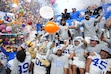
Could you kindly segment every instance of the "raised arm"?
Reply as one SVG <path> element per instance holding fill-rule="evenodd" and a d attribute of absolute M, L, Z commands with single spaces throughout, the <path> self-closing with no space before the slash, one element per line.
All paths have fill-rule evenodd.
<path fill-rule="evenodd" d="M 69 29 L 78 29 L 78 25 L 81 24 L 77 21 L 73 21 L 73 25 L 72 26 L 68 26 Z"/>
<path fill-rule="evenodd" d="M 98 22 L 96 23 L 100 22 L 101 18 L 102 20 L 103 15 L 100 15 L 99 17 L 95 19 L 95 22 Z"/>
<path fill-rule="evenodd" d="M 62 49 L 62 52 L 66 49 L 69 44 L 69 40 L 67 40 L 65 45 Z"/>
<path fill-rule="evenodd" d="M 111 38 L 109 39 L 104 37 L 104 33 L 102 33 L 100 37 L 101 41 L 108 42 L 106 43 L 111 44 Z"/>
<path fill-rule="evenodd" d="M 106 24 L 106 26 L 108 29 L 111 25 L 111 17 L 110 17 Z"/>

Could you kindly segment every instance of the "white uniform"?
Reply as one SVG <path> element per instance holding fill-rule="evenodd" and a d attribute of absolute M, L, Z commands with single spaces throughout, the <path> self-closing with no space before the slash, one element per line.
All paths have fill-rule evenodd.
<path fill-rule="evenodd" d="M 16 58 L 8 62 L 8 67 L 11 71 L 11 74 L 15 74 L 17 73 L 16 69 L 17 71 L 18 69 L 19 74 L 29 74 L 29 68 L 31 61 L 31 56 L 29 55 L 27 55 L 25 61 L 23 62 L 18 62 L 17 60 L 15 61 Z M 18 66 L 18 67 L 17 68 L 17 66 Z M 16 73 L 15 73 L 15 72 L 16 72 Z"/>
<path fill-rule="evenodd" d="M 71 52 L 71 50 L 73 47 L 73 45 L 68 45 L 68 47 L 63 51 L 63 55 L 69 57 Z"/>
<path fill-rule="evenodd" d="M 64 74 L 64 68 L 68 68 L 68 58 L 64 56 L 58 56 L 54 54 L 51 54 L 48 59 L 51 61 L 51 67 L 50 74 Z"/>
<path fill-rule="evenodd" d="M 6 55 L 2 52 L 0 52 L 0 60 L 3 65 L 6 66 L 7 60 L 7 59 Z"/>
<path fill-rule="evenodd" d="M 85 52 L 83 43 L 81 39 L 81 38 L 76 37 L 73 42 L 76 41 L 76 40 L 80 42 L 79 45 L 75 46 L 77 45 L 73 44 L 74 46 L 72 50 L 75 55 L 73 58 L 74 60 L 73 61 L 73 65 L 75 65 L 79 68 L 85 68 L 85 61 L 86 61 L 84 56 L 84 52 Z"/>
<path fill-rule="evenodd" d="M 80 47 L 78 47 L 78 48 L 74 50 L 75 56 L 73 57 L 74 61 L 73 59 L 73 65 L 75 65 L 80 68 L 85 68 L 85 60 L 86 62 L 84 55 L 84 49 Z"/>
<path fill-rule="evenodd" d="M 92 59 L 91 65 L 90 63 L 90 67 L 89 74 L 104 74 L 102 72 L 108 67 L 109 63 L 109 60 L 111 59 L 101 59 L 100 55 L 98 54 L 94 55 L 96 56 L 91 56 L 87 57 Z"/>
<path fill-rule="evenodd" d="M 46 59 L 46 56 L 41 55 L 38 53 L 37 52 L 37 57 L 31 61 L 34 63 L 34 74 L 46 74 L 46 67 L 42 64 L 38 58 L 38 57 L 44 59 Z"/>
<path fill-rule="evenodd" d="M 67 28 L 66 30 L 67 26 L 61 26 L 63 25 L 59 26 L 60 28 L 59 33 L 59 37 L 60 41 L 68 40 L 69 36 L 68 34 L 68 30 Z"/>

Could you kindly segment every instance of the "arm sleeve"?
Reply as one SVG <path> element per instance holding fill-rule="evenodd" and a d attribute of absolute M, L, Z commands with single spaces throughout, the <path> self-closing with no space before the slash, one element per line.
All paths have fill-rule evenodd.
<path fill-rule="evenodd" d="M 46 54 L 46 59 L 48 59 L 51 54 L 51 50 L 49 48 Z"/>
<path fill-rule="evenodd" d="M 88 56 L 88 58 L 93 59 L 93 56 Z"/>
<path fill-rule="evenodd" d="M 54 54 L 51 54 L 48 58 L 49 61 L 52 61 L 54 56 Z"/>
<path fill-rule="evenodd" d="M 111 39 L 107 39 L 106 42 L 110 44 L 111 44 Z"/>
<path fill-rule="evenodd" d="M 95 19 L 95 22 L 100 22 L 101 18 L 102 20 L 103 15 L 99 16 L 99 17 Z"/>

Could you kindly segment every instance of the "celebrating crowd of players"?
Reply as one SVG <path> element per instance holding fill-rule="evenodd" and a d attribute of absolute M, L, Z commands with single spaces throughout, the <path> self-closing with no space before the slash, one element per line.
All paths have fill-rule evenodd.
<path fill-rule="evenodd" d="M 65 19 L 61 19 L 59 27 L 60 27 L 60 30 L 57 32 L 53 34 L 46 33 L 42 25 L 40 31 L 39 30 L 33 39 L 33 37 L 25 39 L 23 43 L 19 46 L 13 46 L 11 49 L 10 47 L 12 46 L 8 45 L 4 45 L 2 42 L 0 45 L 0 74 L 79 74 L 77 73 L 84 74 L 111 74 L 111 62 L 110 64 L 111 58 L 111 18 L 110 16 L 108 20 L 104 19 L 103 15 L 99 15 L 95 18 L 90 18 L 90 17 L 87 13 L 85 16 L 85 19 L 80 22 L 74 20 L 72 26 L 67 26 Z M 24 42 L 29 39 L 29 40 L 32 39 L 33 40 L 29 43 Z M 31 34 L 34 29 L 32 27 L 32 29 L 28 35 L 30 36 Z M 10 48 L 11 51 L 9 52 L 5 51 Z M 81 25 L 82 27 L 82 32 L 81 29 Z M 31 44 L 34 44 L 32 47 Z"/>

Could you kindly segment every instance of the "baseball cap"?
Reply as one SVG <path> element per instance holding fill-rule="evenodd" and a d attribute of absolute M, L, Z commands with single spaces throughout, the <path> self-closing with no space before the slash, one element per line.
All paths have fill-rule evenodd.
<path fill-rule="evenodd" d="M 105 51 L 111 55 L 111 49 L 107 47 L 102 48 L 101 50 Z"/>
<path fill-rule="evenodd" d="M 100 41 L 99 40 L 97 36 L 92 36 L 90 40 Z"/>
<path fill-rule="evenodd" d="M 82 40 L 84 39 L 80 36 L 77 36 L 77 38 L 76 36 L 74 40 Z"/>
<path fill-rule="evenodd" d="M 54 47 L 53 51 L 54 55 L 58 50 L 63 50 L 61 49 L 65 46 L 62 44 L 56 47 Z"/>

